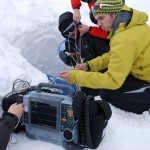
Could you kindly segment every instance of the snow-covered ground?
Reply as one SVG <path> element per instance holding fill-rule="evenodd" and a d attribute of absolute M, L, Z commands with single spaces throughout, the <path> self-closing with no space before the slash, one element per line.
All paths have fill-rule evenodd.
<path fill-rule="evenodd" d="M 0 69 L 0 97 L 2 97 L 11 91 L 14 80 L 19 79 L 28 81 L 31 85 L 35 85 L 40 82 L 47 82 L 47 78 L 45 74 L 51 74 L 57 76 L 59 71 L 67 68 L 59 59 L 57 54 L 57 46 L 63 39 L 60 34 L 58 30 L 58 18 L 60 14 L 66 11 L 72 11 L 71 5 L 69 0 L 4 0 L 0 0 Z M 106 135 L 98 149 L 101 150 L 146 150 L 150 149 L 150 141 L 149 143 L 150 135 L 150 127 L 149 129 L 150 121 L 150 116 L 148 112 L 144 112 L 142 115 L 138 115 L 131 113 L 125 112 L 116 108 L 111 106 L 113 112 L 106 131 Z M 16 136 L 18 143 L 14 144 L 9 144 L 9 150 L 23 150 L 36 148 L 36 150 L 41 150 L 42 148 L 46 150 L 53 149 L 63 149 L 62 147 L 52 144 L 44 142 L 36 141 L 28 139 L 24 134 L 20 133 L 20 134 Z M 126 0 L 126 4 L 133 7 L 146 12 L 147 12 L 150 17 L 150 12 L 149 8 L 150 4 L 150 1 L 144 0 L 135 0 L 137 1 Z M 88 14 L 88 9 L 84 3 L 81 9 L 82 19 L 82 23 L 86 24 L 91 25 L 91 23 Z M 150 21 L 147 22 L 150 24 Z"/>

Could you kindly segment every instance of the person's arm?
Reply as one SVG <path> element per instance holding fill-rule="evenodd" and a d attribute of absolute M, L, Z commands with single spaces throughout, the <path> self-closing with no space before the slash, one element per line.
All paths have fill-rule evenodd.
<path fill-rule="evenodd" d="M 80 9 L 80 8 L 82 4 L 81 5 L 81 0 L 71 0 L 71 5 L 73 9 Z"/>
<path fill-rule="evenodd" d="M 73 14 L 73 20 L 77 22 L 78 24 L 80 22 L 81 18 L 80 10 L 81 4 L 82 6 L 81 0 L 71 0 L 71 5 L 74 11 Z M 94 26 L 96 27 L 90 27 L 89 34 L 96 37 L 103 38 L 107 38 L 108 34 L 103 30 L 101 28 Z M 89 6 L 90 9 L 94 4 L 96 2 L 92 2 L 88 4 Z"/>
<path fill-rule="evenodd" d="M 101 28 L 94 26 L 93 28 L 92 25 L 89 29 L 89 34 L 96 37 L 101 38 L 107 38 L 108 35 L 106 31 L 105 31 Z"/>
<path fill-rule="evenodd" d="M 141 34 L 137 34 L 134 29 L 129 29 L 116 34 L 111 40 L 110 44 L 111 46 L 109 53 L 106 53 L 92 60 L 87 62 L 90 68 L 91 72 L 87 72 L 79 70 L 70 70 L 69 73 L 69 77 L 70 83 L 73 83 L 79 85 L 77 86 L 81 86 L 100 89 L 110 89 L 114 90 L 120 88 L 124 82 L 129 73 L 135 71 L 138 76 L 137 70 L 139 63 L 140 62 L 136 60 L 143 49 L 141 48 L 143 45 L 139 39 L 142 37 Z M 106 67 L 107 66 L 108 70 L 104 73 L 96 72 L 99 70 Z M 135 32 L 137 37 L 135 40 Z M 139 73 L 143 72 L 139 69 Z M 140 30 L 141 32 L 139 33 L 142 33 L 142 29 Z M 134 27 L 137 29 L 139 27 Z M 126 40 L 127 38 L 128 36 L 128 40 Z M 144 32 L 143 35 L 145 34 Z"/>
<path fill-rule="evenodd" d="M 99 56 L 91 60 L 86 62 L 89 66 L 90 70 L 93 72 L 97 72 L 101 70 L 106 69 L 108 66 L 111 54 L 110 50 L 109 52 L 105 53 L 101 56 Z"/>
<path fill-rule="evenodd" d="M 0 150 L 5 150 L 9 141 L 10 135 L 13 132 L 16 125 L 19 119 L 20 118 L 21 118 L 23 112 L 23 108 L 22 104 L 18 104 L 14 103 L 16 104 L 12 104 L 8 110 L 8 112 L 3 112 L 2 118 L 0 120 Z"/>
<path fill-rule="evenodd" d="M 1 119 L 0 120 L 0 150 L 5 150 L 9 141 L 10 135 L 13 131 L 16 124 L 17 124 L 18 120 L 17 116 L 13 114 L 8 112 L 4 112 Z"/>
<path fill-rule="evenodd" d="M 85 35 L 83 34 L 88 33 L 93 36 L 98 38 L 102 38 L 106 39 L 108 35 L 107 32 L 106 32 L 102 29 L 98 27 L 94 26 L 93 28 L 93 26 L 83 25 L 78 25 L 78 29 L 80 33 L 80 35 Z"/>
<path fill-rule="evenodd" d="M 82 5 L 80 0 L 71 0 L 71 5 L 73 9 L 74 13 L 73 11 L 73 20 L 78 23 L 80 22 L 81 18 L 80 9 L 81 5 Z"/>

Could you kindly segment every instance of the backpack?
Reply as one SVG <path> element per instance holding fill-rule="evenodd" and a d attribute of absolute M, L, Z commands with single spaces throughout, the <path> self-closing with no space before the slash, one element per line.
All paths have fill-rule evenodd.
<path fill-rule="evenodd" d="M 108 103 L 104 101 L 100 100 L 95 100 L 93 96 L 89 95 L 88 96 L 84 93 L 80 91 L 73 97 L 73 110 L 75 119 L 79 121 L 79 138 L 80 140 L 78 148 L 76 146 L 76 149 L 82 149 L 87 147 L 92 149 L 96 149 L 98 147 L 102 140 L 105 134 L 104 132 L 112 113 L 111 109 Z M 72 143 L 67 143 L 68 145 L 68 149 L 73 149 Z"/>

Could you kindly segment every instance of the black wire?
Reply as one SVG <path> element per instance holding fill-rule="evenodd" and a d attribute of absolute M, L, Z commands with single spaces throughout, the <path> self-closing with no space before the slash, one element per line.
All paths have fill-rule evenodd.
<path fill-rule="evenodd" d="M 26 80 L 17 79 L 13 82 L 12 93 L 14 92 L 17 92 L 19 90 L 16 91 L 15 86 L 17 84 L 22 82 L 23 83 L 22 88 L 25 86 L 26 86 L 28 87 L 24 89 L 26 90 L 30 88 L 30 86 L 29 82 L 25 81 Z"/>
<path fill-rule="evenodd" d="M 14 136 L 15 135 L 10 134 L 10 137 L 8 145 L 7 144 L 7 149 L 10 150 L 10 145 L 9 144 L 18 144 L 18 140 L 17 137 Z M 12 142 L 13 137 L 12 139 L 13 136 L 14 138 L 16 141 L 14 142 Z"/>
<path fill-rule="evenodd" d="M 19 93 L 25 91 L 29 90 L 30 89 L 30 85 L 28 81 L 23 80 L 19 79 L 16 79 L 13 83 L 12 91 L 5 95 L 3 99 L 10 96 L 10 95 Z M 17 90 L 15 89 L 15 85 L 19 83 L 23 83 L 22 89 L 23 87 L 23 86 L 27 85 L 27 87 L 23 89 Z"/>
<path fill-rule="evenodd" d="M 16 138 L 13 133 L 12 135 L 11 133 L 9 141 L 10 144 L 17 144 L 18 142 L 17 136 Z M 15 140 L 13 143 L 12 139 L 13 140 L 13 136 Z"/>

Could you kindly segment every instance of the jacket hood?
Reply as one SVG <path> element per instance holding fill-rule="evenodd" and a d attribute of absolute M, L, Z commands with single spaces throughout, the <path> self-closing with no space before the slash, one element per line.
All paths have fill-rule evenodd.
<path fill-rule="evenodd" d="M 132 16 L 131 22 L 130 22 L 128 27 L 131 27 L 135 25 L 140 25 L 145 24 L 148 20 L 148 15 L 144 12 L 139 11 L 128 7 L 126 5 L 122 8 L 126 10 L 126 9 L 134 14 Z"/>
<path fill-rule="evenodd" d="M 64 32 L 67 27 L 73 22 L 73 16 L 72 12 L 71 12 L 68 11 L 64 13 L 59 16 L 58 24 L 58 28 L 62 35 L 62 36 L 66 38 L 66 37 L 63 32 Z"/>
<path fill-rule="evenodd" d="M 126 5 L 125 4 L 122 8 L 120 13 L 118 14 L 116 19 L 112 28 L 112 31 L 110 36 L 112 36 L 116 31 L 118 32 L 124 30 L 133 26 L 145 24 L 148 20 L 148 16 L 145 12 L 141 12 L 137 10 L 130 8 Z"/>

